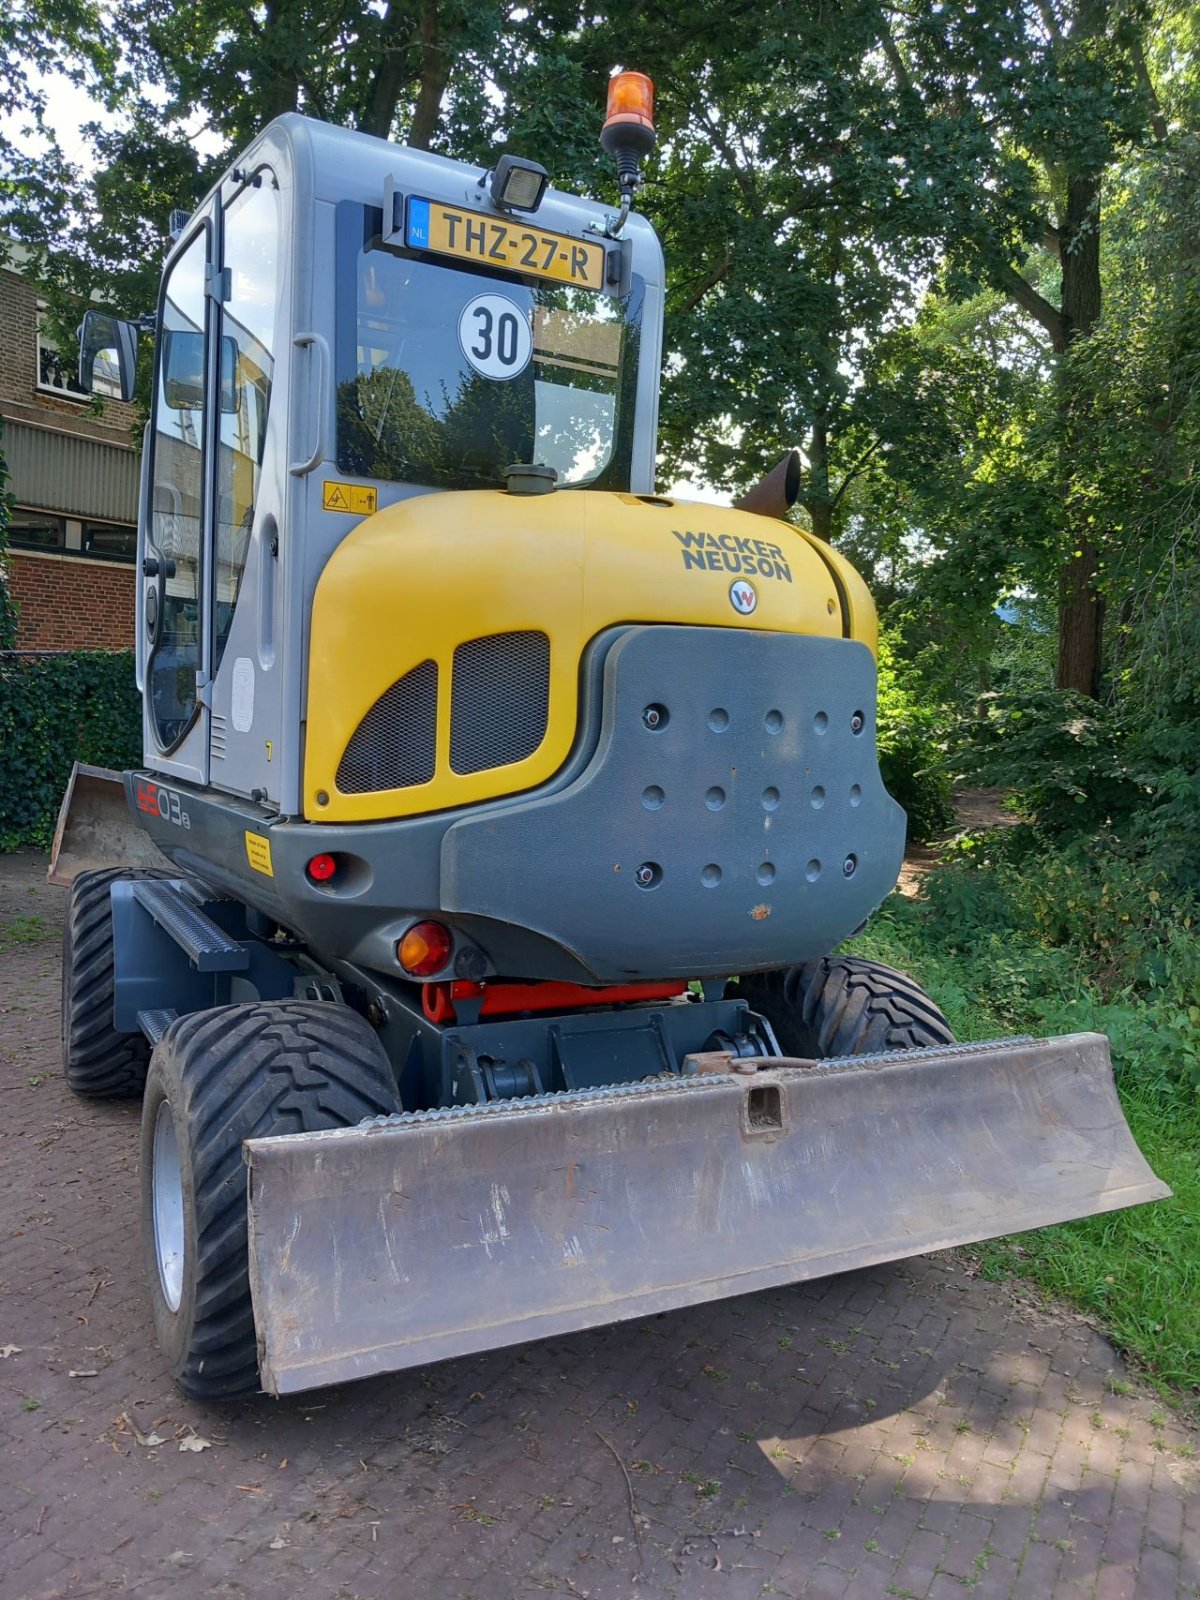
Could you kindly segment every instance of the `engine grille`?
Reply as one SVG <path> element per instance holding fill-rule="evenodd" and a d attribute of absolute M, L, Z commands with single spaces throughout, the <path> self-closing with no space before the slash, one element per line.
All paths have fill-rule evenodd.
<path fill-rule="evenodd" d="M 549 639 L 543 632 L 530 630 L 494 634 L 467 641 L 456 648 L 453 659 L 450 764 L 455 774 L 468 774 L 524 760 L 534 753 L 546 735 L 549 700 Z"/>
<path fill-rule="evenodd" d="M 406 673 L 381 696 L 363 718 L 348 743 L 337 770 L 335 783 L 342 793 L 353 794 L 408 787 L 431 781 L 435 773 L 438 676 L 438 663 L 428 659 Z"/>

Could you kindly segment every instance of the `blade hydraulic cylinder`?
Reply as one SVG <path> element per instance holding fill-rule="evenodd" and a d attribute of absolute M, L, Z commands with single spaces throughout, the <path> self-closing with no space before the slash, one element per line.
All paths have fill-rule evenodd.
<path fill-rule="evenodd" d="M 1106 1039 L 1081 1033 L 1052 1040 L 1012 1040 L 819 1062 L 697 1058 L 697 1075 L 378 1119 L 355 1128 L 248 1140 L 251 1278 L 264 1389 L 286 1393 L 811 1278 L 1140 1203 L 1167 1195 L 1133 1142 L 1116 1096 Z"/>

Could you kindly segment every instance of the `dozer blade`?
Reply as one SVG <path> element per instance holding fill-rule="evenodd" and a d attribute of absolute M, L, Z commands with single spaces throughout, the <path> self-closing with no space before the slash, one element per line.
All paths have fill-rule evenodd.
<path fill-rule="evenodd" d="M 1134 1144 L 1117 1101 L 1106 1038 L 1081 1033 L 1047 1041 L 1018 1040 L 810 1063 L 765 1058 L 741 1070 L 384 1118 L 357 1128 L 248 1140 L 251 1276 L 264 1388 L 273 1393 L 296 1391 L 824 1275 L 1168 1196 Z"/>
<path fill-rule="evenodd" d="M 75 762 L 60 806 L 47 877 L 50 883 L 68 886 L 79 873 L 102 868 L 172 868 L 131 813 L 126 802 L 122 775 L 115 771 Z"/>

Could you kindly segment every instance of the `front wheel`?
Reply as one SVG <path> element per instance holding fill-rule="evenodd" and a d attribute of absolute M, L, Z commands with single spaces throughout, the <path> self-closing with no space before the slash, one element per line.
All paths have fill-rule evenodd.
<path fill-rule="evenodd" d="M 143 1252 L 156 1332 L 176 1383 L 191 1399 L 216 1400 L 252 1393 L 258 1388 L 257 1346 L 249 1280 L 247 1225 L 247 1180 L 241 1145 L 248 1138 L 351 1126 L 366 1118 L 399 1110 L 395 1079 L 388 1057 L 368 1023 L 343 1005 L 291 1001 L 230 1005 L 182 1017 L 166 1030 L 151 1056 L 143 1105 L 141 1148 Z"/>
<path fill-rule="evenodd" d="M 809 1059 L 825 1059 L 954 1044 L 954 1035 L 944 1014 L 912 979 L 895 969 L 861 958 L 832 955 L 788 969 L 741 978 L 733 991 L 771 1024 L 784 1054 Z"/>

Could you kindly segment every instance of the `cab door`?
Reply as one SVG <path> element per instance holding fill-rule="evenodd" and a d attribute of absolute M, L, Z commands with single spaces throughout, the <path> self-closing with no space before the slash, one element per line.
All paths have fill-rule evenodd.
<path fill-rule="evenodd" d="M 164 278 L 160 299 L 147 509 L 143 522 L 141 621 L 144 655 L 144 720 L 146 765 L 202 785 L 207 783 L 209 766 L 208 689 L 211 657 L 212 607 L 209 603 L 213 516 L 212 467 L 219 381 L 215 332 L 220 282 L 212 207 L 193 221 Z"/>

